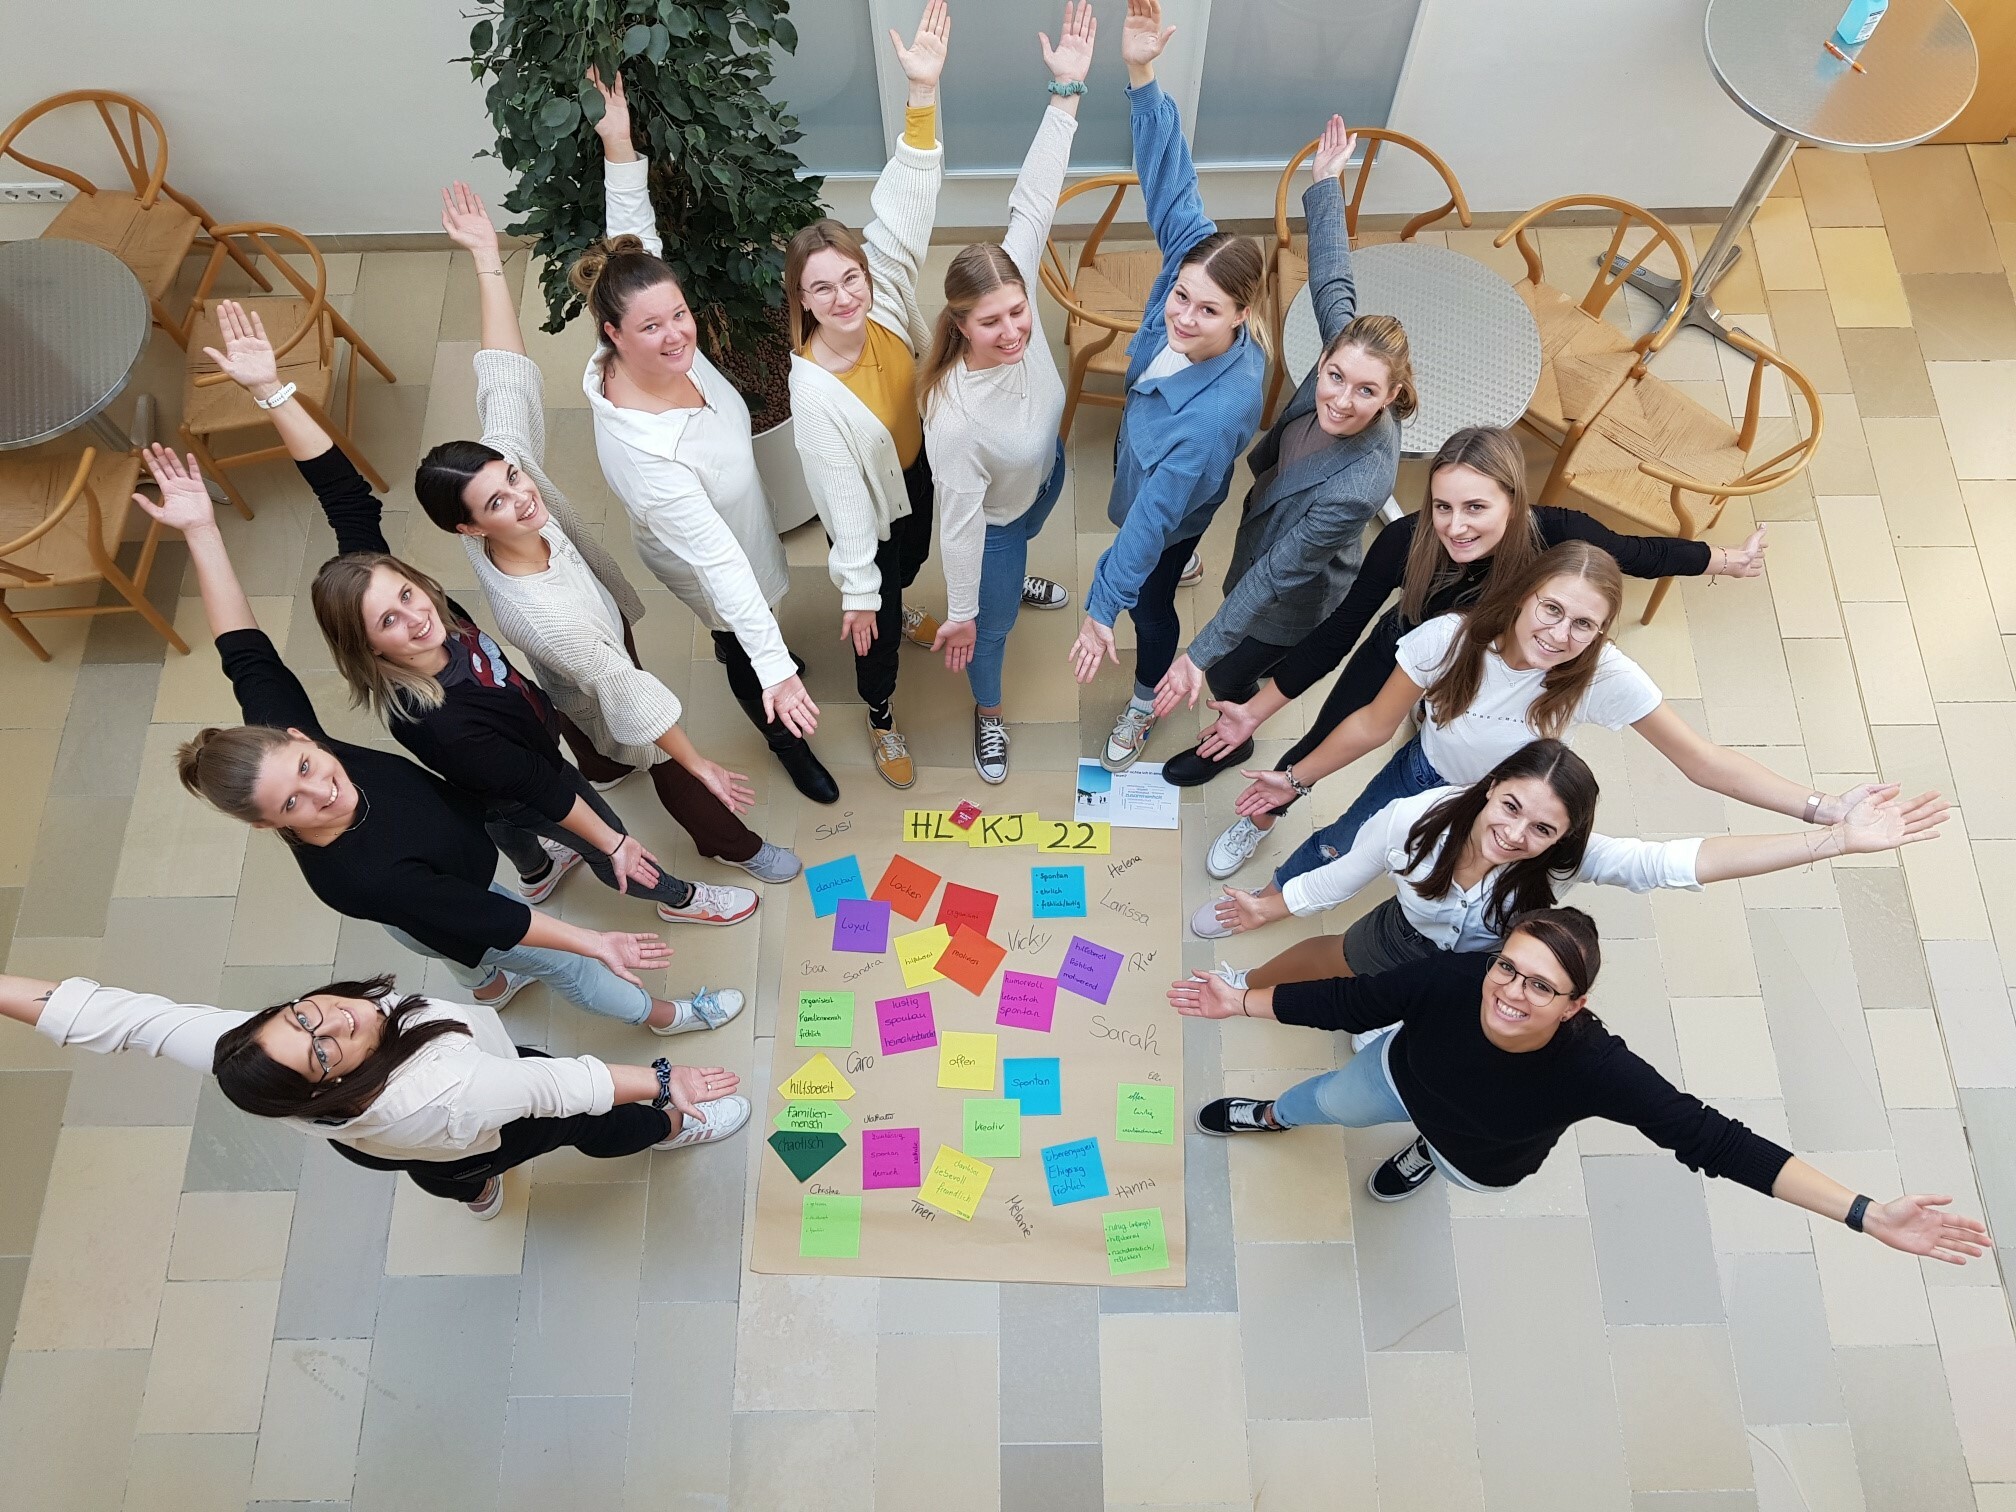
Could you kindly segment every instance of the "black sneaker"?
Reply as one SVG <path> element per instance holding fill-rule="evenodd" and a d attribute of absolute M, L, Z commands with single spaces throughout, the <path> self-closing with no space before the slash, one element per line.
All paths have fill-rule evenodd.
<path fill-rule="evenodd" d="M 1286 1132 L 1265 1121 L 1264 1115 L 1273 1105 L 1271 1100 L 1230 1097 L 1215 1100 L 1203 1106 L 1196 1115 L 1196 1125 L 1201 1132 L 1222 1136 L 1255 1132 Z"/>
<path fill-rule="evenodd" d="M 1414 1142 L 1382 1163 L 1368 1180 L 1368 1190 L 1375 1199 L 1386 1202 L 1399 1201 L 1413 1194 L 1435 1173 L 1435 1167 L 1424 1137 L 1417 1137 Z"/>
<path fill-rule="evenodd" d="M 1219 758 L 1205 758 L 1193 747 L 1171 758 L 1164 764 L 1163 779 L 1173 786 L 1187 787 L 1204 785 L 1225 771 L 1239 767 L 1251 760 L 1255 749 L 1253 740 L 1249 739 Z"/>

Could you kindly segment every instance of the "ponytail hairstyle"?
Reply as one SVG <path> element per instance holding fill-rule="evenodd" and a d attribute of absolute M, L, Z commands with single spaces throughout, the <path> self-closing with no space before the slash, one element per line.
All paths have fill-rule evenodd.
<path fill-rule="evenodd" d="M 1584 997 L 1593 989 L 1601 964 L 1600 938 L 1594 918 L 1579 908 L 1558 905 L 1513 917 L 1506 935 L 1523 934 L 1548 950 L 1569 980 L 1569 996 Z M 1602 1022 L 1594 1012 L 1585 1009 L 1563 1023 L 1557 1033 L 1585 1033 L 1602 1028 Z"/>
<path fill-rule="evenodd" d="M 1384 314 L 1358 315 L 1342 329 L 1323 351 L 1319 362 L 1327 361 L 1344 348 L 1355 348 L 1386 365 L 1393 394 L 1388 406 L 1397 421 L 1405 421 L 1420 407 L 1411 360 L 1411 349 L 1403 326 L 1396 317 Z"/>
<path fill-rule="evenodd" d="M 1485 587 L 1506 575 L 1518 575 L 1546 548 L 1528 499 L 1524 453 L 1511 431 L 1473 426 L 1453 433 L 1434 456 L 1429 469 L 1429 499 L 1424 501 L 1423 518 L 1417 519 L 1404 570 L 1400 606 L 1402 617 L 1410 627 L 1426 619 L 1428 599 L 1461 576 L 1462 569 L 1450 559 L 1427 515 L 1432 509 L 1433 478 L 1443 469 L 1460 465 L 1479 472 L 1500 488 L 1511 502 L 1504 536 L 1490 556 Z"/>
<path fill-rule="evenodd" d="M 805 266 L 811 256 L 822 250 L 835 250 L 859 267 L 867 283 L 867 299 L 872 302 L 874 295 L 874 283 L 864 244 L 856 233 L 837 220 L 823 218 L 803 227 L 793 234 L 786 246 L 784 278 L 787 301 L 789 339 L 794 352 L 807 345 L 819 323 L 806 307 L 801 288 Z"/>
<path fill-rule="evenodd" d="M 1254 239 L 1218 230 L 1198 241 L 1183 257 L 1178 270 L 1199 266 L 1235 304 L 1248 310 L 1247 330 L 1264 355 L 1272 359 L 1271 342 L 1263 315 L 1267 297 L 1267 260 Z"/>
<path fill-rule="evenodd" d="M 364 622 L 363 596 L 380 567 L 404 577 L 427 596 L 444 627 L 452 633 L 467 627 L 436 580 L 400 559 L 380 552 L 355 552 L 333 558 L 324 564 L 310 589 L 313 610 L 336 667 L 351 691 L 351 707 L 362 705 L 387 722 L 439 708 L 446 697 L 438 679 L 384 659 L 370 645 Z"/>
<path fill-rule="evenodd" d="M 1567 727 L 1577 706 L 1591 684 L 1623 599 L 1621 572 L 1608 552 L 1582 541 L 1569 541 L 1543 552 L 1520 575 L 1491 582 L 1480 602 L 1463 616 L 1445 659 L 1424 697 L 1437 725 L 1447 725 L 1468 708 L 1482 685 L 1484 660 L 1494 644 L 1511 632 L 1526 601 L 1553 579 L 1567 577 L 1588 581 L 1608 603 L 1601 630 L 1580 653 L 1545 673 L 1541 694 L 1527 713 L 1527 722 L 1540 737 L 1558 737 Z"/>
<path fill-rule="evenodd" d="M 1600 786 L 1587 763 L 1568 746 L 1554 738 L 1530 742 L 1499 762 L 1484 778 L 1431 807 L 1411 826 L 1406 843 L 1406 870 L 1411 872 L 1433 857 L 1433 863 L 1422 879 L 1409 883 L 1422 899 L 1438 900 L 1451 894 L 1463 845 L 1489 801 L 1494 788 L 1512 779 L 1533 778 L 1546 782 L 1569 815 L 1565 831 L 1545 850 L 1507 865 L 1498 876 L 1485 912 L 1485 923 L 1501 937 L 1508 933 L 1510 919 L 1555 905 L 1557 885 L 1569 882 L 1580 868 L 1594 821 Z"/>
<path fill-rule="evenodd" d="M 568 283 L 583 296 L 595 320 L 599 343 L 608 346 L 607 327 L 620 327 L 631 301 L 640 294 L 667 282 L 678 284 L 677 275 L 667 262 L 645 250 L 641 238 L 627 234 L 595 240 L 568 269 Z"/>
<path fill-rule="evenodd" d="M 428 1006 L 428 1000 L 416 994 L 406 995 L 388 1010 L 385 1000 L 395 996 L 393 975 L 382 974 L 366 980 L 333 982 L 292 1000 L 263 1009 L 218 1038 L 211 1068 L 224 1095 L 238 1108 L 258 1117 L 340 1121 L 357 1117 L 370 1107 L 401 1068 L 427 1045 L 450 1034 L 469 1035 L 468 1026 L 448 1018 L 415 1025 L 411 1017 Z M 314 1082 L 269 1055 L 257 1036 L 264 1025 L 308 997 L 325 996 L 369 999 L 384 1015 L 384 1028 L 377 1047 L 357 1065 L 338 1065 L 336 1074 Z"/>
<path fill-rule="evenodd" d="M 963 248 L 949 265 L 944 284 L 946 302 L 935 323 L 929 351 L 917 371 L 917 393 L 920 413 L 928 416 L 946 376 L 965 356 L 970 346 L 961 326 L 982 298 L 1000 287 L 1011 286 L 1028 291 L 1022 274 L 1002 247 L 993 243 L 974 243 Z M 1040 324 L 1032 316 L 1032 340 L 1041 338 Z"/>
<path fill-rule="evenodd" d="M 224 813 L 254 827 L 267 823 L 256 806 L 254 792 L 265 756 L 292 743 L 293 738 L 283 729 L 258 724 L 230 728 L 206 727 L 180 745 L 176 758 L 178 777 L 185 789 Z M 291 843 L 291 834 L 283 828 L 277 831 Z"/>

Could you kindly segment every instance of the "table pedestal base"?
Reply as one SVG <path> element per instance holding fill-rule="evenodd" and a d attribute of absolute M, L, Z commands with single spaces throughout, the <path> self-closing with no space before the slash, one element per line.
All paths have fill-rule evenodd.
<path fill-rule="evenodd" d="M 1680 323 L 1682 327 L 1692 326 L 1723 342 L 1728 343 L 1731 328 L 1723 323 L 1722 313 L 1712 298 L 1712 290 L 1705 289 L 1694 297 Z M 1660 307 L 1662 321 L 1670 312 L 1682 293 L 1677 280 L 1640 268 L 1625 280 L 1627 285 L 1652 298 Z M 1721 271 L 1725 275 L 1741 256 L 1741 248 L 1737 246 Z M 1620 271 L 1629 260 L 1619 255 L 1611 264 L 1612 273 Z"/>

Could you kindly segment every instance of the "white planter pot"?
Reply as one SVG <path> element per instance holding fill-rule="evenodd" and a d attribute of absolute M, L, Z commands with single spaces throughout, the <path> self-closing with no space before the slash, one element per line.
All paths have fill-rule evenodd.
<path fill-rule="evenodd" d="M 780 535 L 798 527 L 814 517 L 816 510 L 795 444 L 793 421 L 788 419 L 752 437 L 756 465 L 770 503 L 775 528 Z"/>

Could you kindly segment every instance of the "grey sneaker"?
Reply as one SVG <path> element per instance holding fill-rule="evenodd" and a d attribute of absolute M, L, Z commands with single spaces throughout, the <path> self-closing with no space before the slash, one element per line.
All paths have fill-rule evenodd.
<path fill-rule="evenodd" d="M 580 852 L 540 835 L 537 842 L 549 860 L 549 870 L 536 881 L 528 881 L 521 877 L 516 884 L 516 890 L 525 902 L 536 905 L 545 901 L 554 891 L 563 877 L 582 861 Z"/>
<path fill-rule="evenodd" d="M 486 999 L 478 997 L 472 992 L 472 999 L 493 1010 L 500 1010 L 536 979 L 530 976 L 499 968 L 497 974 L 505 978 L 505 985 L 501 993 L 495 997 Z"/>
<path fill-rule="evenodd" d="M 487 1180 L 483 1190 L 476 1199 L 466 1202 L 466 1207 L 477 1219 L 485 1221 L 493 1220 L 501 1211 L 504 1204 L 504 1187 L 501 1177 L 493 1176 Z"/>
<path fill-rule="evenodd" d="M 1207 857 L 1207 872 L 1214 878 L 1221 879 L 1229 878 L 1251 859 L 1271 831 L 1261 830 L 1251 819 L 1241 816 L 1213 842 Z"/>
<path fill-rule="evenodd" d="M 692 898 L 683 907 L 660 902 L 657 906 L 657 915 L 667 923 L 691 923 L 716 926 L 732 925 L 750 917 L 758 909 L 759 899 L 753 890 L 740 887 L 700 883 L 695 885 Z"/>
<path fill-rule="evenodd" d="M 1062 585 L 1041 576 L 1027 575 L 1022 582 L 1021 602 L 1024 607 L 1042 610 L 1054 610 L 1064 608 L 1069 602 L 1069 593 Z"/>
<path fill-rule="evenodd" d="M 1204 569 L 1200 558 L 1194 551 L 1189 557 L 1179 577 L 1179 587 L 1192 587 L 1201 583 L 1204 575 Z"/>
<path fill-rule="evenodd" d="M 1248 979 L 1251 968 L 1235 968 L 1221 961 L 1213 973 L 1232 987 L 1244 990 L 1249 985 Z"/>
<path fill-rule="evenodd" d="M 1130 703 L 1124 706 L 1110 734 L 1102 755 L 1102 764 L 1108 771 L 1119 772 L 1131 767 L 1141 754 L 1158 719 L 1152 711 L 1143 711 Z"/>
<path fill-rule="evenodd" d="M 1237 932 L 1218 918 L 1217 906 L 1222 894 L 1207 899 L 1194 913 L 1190 922 L 1191 933 L 1202 939 L 1216 939 L 1228 937 Z"/>
<path fill-rule="evenodd" d="M 668 1036 L 700 1030 L 715 1030 L 730 1021 L 742 1011 L 746 1000 L 739 990 L 701 988 L 691 999 L 672 999 L 677 1015 L 668 1025 L 647 1025 L 655 1035 Z"/>
<path fill-rule="evenodd" d="M 976 707 L 974 718 L 973 758 L 976 771 L 984 782 L 994 786 L 1004 782 L 1008 775 L 1008 756 L 1010 737 L 1002 717 L 981 715 Z"/>
<path fill-rule="evenodd" d="M 793 851 L 764 841 L 755 855 L 743 861 L 733 861 L 726 863 L 741 868 L 760 881 L 768 883 L 781 883 L 790 881 L 799 875 L 803 869 L 802 862 Z"/>

